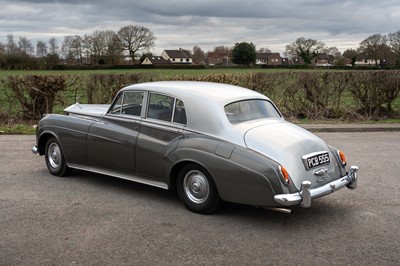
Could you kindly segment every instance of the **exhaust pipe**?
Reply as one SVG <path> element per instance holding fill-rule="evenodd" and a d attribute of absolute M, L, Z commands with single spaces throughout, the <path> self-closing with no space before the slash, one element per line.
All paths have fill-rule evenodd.
<path fill-rule="evenodd" d="M 278 212 L 290 215 L 291 213 L 292 215 L 293 211 L 292 209 L 282 208 L 265 207 L 264 207 L 264 209 L 265 209 Z"/>

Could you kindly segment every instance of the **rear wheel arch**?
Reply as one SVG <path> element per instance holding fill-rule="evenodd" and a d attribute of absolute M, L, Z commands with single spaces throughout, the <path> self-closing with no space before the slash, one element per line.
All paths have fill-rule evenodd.
<path fill-rule="evenodd" d="M 189 160 L 184 160 L 186 161 L 181 161 L 175 164 L 172 168 L 170 172 L 169 181 L 169 185 L 170 189 L 176 189 L 177 181 L 177 179 L 181 171 L 186 165 L 191 164 L 196 164 L 204 168 L 206 168 L 205 166 L 198 162 Z"/>
<path fill-rule="evenodd" d="M 216 210 L 220 206 L 222 201 L 220 197 L 215 183 L 212 176 L 207 169 L 200 164 L 191 162 L 182 164 L 176 175 L 175 186 L 177 190 L 179 197 L 186 207 L 188 209 L 194 212 L 205 214 L 209 214 Z"/>

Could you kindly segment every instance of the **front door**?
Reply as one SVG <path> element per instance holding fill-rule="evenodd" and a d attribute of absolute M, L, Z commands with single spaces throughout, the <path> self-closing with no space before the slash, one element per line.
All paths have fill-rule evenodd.
<path fill-rule="evenodd" d="M 90 128 L 88 134 L 87 146 L 89 162 L 95 167 L 128 173 L 135 173 L 135 148 L 140 127 L 142 108 L 144 96 L 144 92 L 132 91 L 122 91 L 115 100 L 111 108 L 101 121 L 94 123 Z"/>

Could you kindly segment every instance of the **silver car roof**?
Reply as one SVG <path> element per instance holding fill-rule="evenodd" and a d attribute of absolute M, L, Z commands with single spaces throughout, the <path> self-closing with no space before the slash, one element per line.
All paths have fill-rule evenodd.
<path fill-rule="evenodd" d="M 122 90 L 140 90 L 154 92 L 169 95 L 181 99 L 184 103 L 187 119 L 186 130 L 193 131 L 235 142 L 239 142 L 243 145 L 243 134 L 246 129 L 241 125 L 233 126 L 228 120 L 225 113 L 224 106 L 229 103 L 242 100 L 251 99 L 260 99 L 269 100 L 269 98 L 262 94 L 242 87 L 226 84 L 207 82 L 185 81 L 164 81 L 160 82 L 153 82 L 137 84 L 123 88 Z"/>
<path fill-rule="evenodd" d="M 257 98 L 268 99 L 266 96 L 251 90 L 242 87 L 220 83 L 189 81 L 163 81 L 159 82 L 151 82 L 132 85 L 123 89 L 126 90 L 147 90 L 160 93 L 168 94 L 181 99 L 184 101 L 189 101 L 193 100 L 198 101 L 212 102 L 217 105 L 222 105 L 239 100 Z"/>

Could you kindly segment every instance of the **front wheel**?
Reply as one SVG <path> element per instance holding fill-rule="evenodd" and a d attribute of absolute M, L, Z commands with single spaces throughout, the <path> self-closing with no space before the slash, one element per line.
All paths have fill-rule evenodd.
<path fill-rule="evenodd" d="M 202 167 L 198 165 L 194 164 L 188 164 L 182 168 L 179 174 L 177 181 L 177 190 L 180 198 L 186 207 L 188 209 L 192 211 L 197 213 L 208 214 L 212 212 L 217 209 L 221 201 L 218 194 L 216 187 L 213 180 L 208 172 Z"/>
<path fill-rule="evenodd" d="M 71 169 L 67 165 L 61 148 L 59 143 L 57 139 L 53 137 L 50 137 L 46 143 L 45 156 L 46 164 L 48 169 L 51 174 L 58 176 L 64 176 L 70 173 Z"/>

